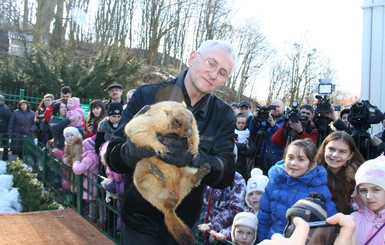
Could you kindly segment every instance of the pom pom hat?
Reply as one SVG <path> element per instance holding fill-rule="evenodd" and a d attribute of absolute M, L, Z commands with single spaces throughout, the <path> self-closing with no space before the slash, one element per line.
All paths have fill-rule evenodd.
<path fill-rule="evenodd" d="M 231 229 L 231 235 L 234 240 L 235 234 L 235 228 L 240 225 L 248 227 L 254 230 L 255 232 L 254 239 L 252 243 L 250 244 L 254 244 L 256 240 L 258 223 L 258 219 L 257 216 L 249 212 L 239 212 L 234 218 L 233 223 Z"/>
<path fill-rule="evenodd" d="M 95 142 L 92 138 L 89 138 L 85 139 L 82 143 L 83 147 L 88 151 L 96 150 L 95 149 Z"/>
<path fill-rule="evenodd" d="M 247 196 L 253 191 L 257 191 L 264 192 L 267 185 L 269 181 L 269 178 L 263 174 L 262 170 L 258 168 L 254 168 L 251 172 L 251 177 L 247 182 L 245 200 L 246 204 L 250 207 L 252 207 L 249 203 L 247 199 Z"/>
<path fill-rule="evenodd" d="M 353 198 L 359 208 L 363 208 L 363 204 L 359 196 L 358 195 L 358 186 L 363 183 L 373 184 L 378 186 L 385 190 L 385 159 L 383 156 L 379 156 L 381 157 L 364 162 L 358 169 L 355 175 L 356 185 L 355 189 L 353 193 Z"/>

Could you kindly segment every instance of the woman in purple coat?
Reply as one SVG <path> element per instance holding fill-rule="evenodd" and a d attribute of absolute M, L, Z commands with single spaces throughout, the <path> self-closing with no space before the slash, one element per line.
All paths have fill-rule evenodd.
<path fill-rule="evenodd" d="M 13 113 L 10 119 L 8 126 L 8 134 L 12 142 L 11 145 L 11 150 L 13 154 L 17 154 L 21 159 L 23 150 L 23 137 L 28 137 L 32 142 L 35 130 L 36 131 L 35 117 L 35 113 L 30 109 L 30 104 L 25 100 L 21 100 L 17 105 L 17 109 Z"/>

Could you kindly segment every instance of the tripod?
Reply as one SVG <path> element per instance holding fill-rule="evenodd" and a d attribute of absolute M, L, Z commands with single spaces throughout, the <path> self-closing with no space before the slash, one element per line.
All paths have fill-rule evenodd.
<path fill-rule="evenodd" d="M 354 129 L 352 135 L 351 135 L 357 147 L 361 153 L 365 160 L 367 160 L 373 158 L 373 151 L 372 146 L 370 141 L 371 139 L 370 135 L 367 131 L 367 130 L 370 126 L 366 127 L 365 125 Z"/>
<path fill-rule="evenodd" d="M 331 121 L 332 121 L 330 118 L 322 116 L 318 117 L 315 123 L 318 130 L 318 136 L 317 143 L 317 147 L 320 146 L 328 134 L 328 126 Z"/>
<path fill-rule="evenodd" d="M 253 141 L 255 148 L 255 152 L 250 160 L 247 165 L 247 169 L 249 173 L 251 170 L 255 165 L 261 168 L 264 172 L 264 173 L 267 172 L 267 169 L 264 169 L 263 163 L 264 161 L 264 154 L 262 153 L 266 152 L 266 148 L 267 150 L 267 154 L 270 154 L 268 136 L 267 128 L 268 130 L 267 122 L 265 121 L 259 121 L 256 124 L 259 128 L 255 138 Z M 262 142 L 264 142 L 263 146 L 264 146 L 263 152 L 261 149 Z M 271 163 L 268 162 L 269 167 Z M 270 157 L 267 158 L 270 159 Z"/>

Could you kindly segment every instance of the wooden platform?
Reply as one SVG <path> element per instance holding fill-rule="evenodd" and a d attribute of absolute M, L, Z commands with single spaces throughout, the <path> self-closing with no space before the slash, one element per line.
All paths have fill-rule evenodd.
<path fill-rule="evenodd" d="M 115 244 L 102 233 L 85 219 L 72 209 L 65 209 L 63 210 L 59 210 L 19 213 L 0 213 L 0 244 L 21 244 L 25 245 L 30 244 L 58 245 L 65 244 L 71 245 L 76 244 L 108 245 Z"/>

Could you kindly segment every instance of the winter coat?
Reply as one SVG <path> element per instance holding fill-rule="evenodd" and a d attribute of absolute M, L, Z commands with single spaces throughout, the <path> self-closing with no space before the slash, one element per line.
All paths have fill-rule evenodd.
<path fill-rule="evenodd" d="M 26 136 L 33 140 L 33 135 L 37 128 L 35 122 L 35 113 L 31 110 L 23 111 L 17 108 L 13 113 L 9 121 L 8 128 L 8 133 L 12 140 L 11 150 L 15 152 L 22 152 L 22 144 L 23 146 L 22 136 Z"/>
<path fill-rule="evenodd" d="M 112 123 L 109 121 L 109 117 L 106 117 L 99 123 L 96 136 L 95 143 L 95 149 L 98 154 L 99 154 L 99 149 L 103 144 L 104 142 L 109 141 L 113 138 L 113 135 L 117 128 L 114 128 Z"/>
<path fill-rule="evenodd" d="M 376 214 L 371 210 L 365 206 L 357 211 L 350 214 L 355 218 L 356 228 L 356 233 L 357 245 L 364 245 L 367 240 L 376 232 L 381 225 L 385 223 L 385 209 L 381 210 Z M 375 237 L 371 241 L 368 245 L 372 245 L 383 244 L 385 243 L 384 234 L 385 236 L 385 227 L 383 227 Z"/>
<path fill-rule="evenodd" d="M 84 110 L 80 107 L 80 103 L 79 98 L 76 98 L 75 97 L 71 98 L 73 101 L 73 107 L 67 111 L 66 116 L 68 118 L 75 116 L 77 119 L 75 121 L 71 122 L 69 126 L 76 127 L 82 127 L 84 124 Z"/>
<path fill-rule="evenodd" d="M 249 126 L 250 132 L 250 138 L 249 142 L 252 149 L 255 153 L 251 155 L 254 161 L 255 159 L 255 165 L 260 167 L 263 170 L 264 174 L 267 174 L 269 169 L 276 163 L 281 160 L 282 160 L 285 146 L 275 144 L 272 140 L 272 137 L 277 130 L 284 124 L 284 119 L 283 117 L 275 122 L 274 127 L 269 127 L 265 136 L 260 139 L 260 144 L 257 150 L 255 145 L 258 144 L 257 139 L 258 134 L 261 129 L 252 119 Z M 256 154 L 261 157 L 253 157 Z"/>
<path fill-rule="evenodd" d="M 283 160 L 279 162 L 269 170 L 268 175 L 270 180 L 261 198 L 260 207 L 258 214 L 258 218 L 259 222 L 258 227 L 258 241 L 271 238 L 274 233 L 280 233 L 282 234 L 287 223 L 286 214 L 287 209 L 299 200 L 306 197 L 311 192 L 319 192 L 323 194 L 326 200 L 326 204 L 328 217 L 337 213 L 335 205 L 332 200 L 331 194 L 327 186 L 327 173 L 326 169 L 320 166 L 315 166 L 314 168 L 304 175 L 299 177 L 292 177 L 288 175 L 285 169 Z"/>
<path fill-rule="evenodd" d="M 63 134 L 64 130 L 70 123 L 70 122 L 69 118 L 61 118 L 53 115 L 49 123 L 49 126 L 53 136 L 54 142 L 54 146 L 62 150 L 64 149 L 64 144 L 65 138 Z"/>
<path fill-rule="evenodd" d="M 214 188 L 222 189 L 232 184 L 234 173 L 235 164 L 233 136 L 234 138 L 234 113 L 230 106 L 213 94 L 209 94 L 205 96 L 192 108 L 184 83 L 187 70 L 185 70 L 176 78 L 170 81 L 146 85 L 142 86 L 136 90 L 124 111 L 119 125 L 121 125 L 116 132 L 116 137 L 109 144 L 106 154 L 110 154 L 106 162 L 113 171 L 121 173 L 127 173 L 125 181 L 125 192 L 123 198 L 122 215 L 125 225 L 131 228 L 147 234 L 153 237 L 166 237 L 172 239 L 168 233 L 164 221 L 164 215 L 141 196 L 132 181 L 133 168 L 128 167 L 127 162 L 127 156 L 121 154 L 121 147 L 126 142 L 123 129 L 127 122 L 132 119 L 135 114 L 146 105 L 151 105 L 157 102 L 159 92 L 164 88 L 172 88 L 182 92 L 185 96 L 185 101 L 188 109 L 192 111 L 197 122 L 200 137 L 199 150 L 199 157 L 196 161 L 199 165 L 205 162 L 210 164 L 211 169 L 210 173 L 203 178 L 200 186 L 193 188 L 189 194 L 183 200 L 176 210 L 177 214 L 186 225 L 193 228 L 197 221 L 201 210 L 204 189 L 206 184 Z"/>
<path fill-rule="evenodd" d="M 99 160 L 98 156 L 94 150 L 86 150 L 82 155 L 82 160 L 80 161 L 74 161 L 73 164 L 72 169 L 75 175 L 80 175 L 82 174 L 86 176 L 96 182 L 97 182 L 96 174 L 98 173 L 98 168 Z M 96 196 L 97 192 L 97 188 L 96 184 L 94 184 L 89 180 L 85 178 L 83 178 L 83 200 L 91 201 L 96 199 L 93 197 Z M 91 196 L 87 191 L 87 190 L 93 194 Z"/>
<path fill-rule="evenodd" d="M 207 186 L 204 193 L 204 198 L 203 200 L 204 204 L 200 215 L 199 224 L 209 224 L 210 228 L 215 231 L 223 233 L 229 237 L 233 220 L 236 214 L 245 210 L 245 203 L 246 183 L 242 175 L 237 172 L 235 172 L 234 180 L 231 186 L 224 189 L 215 189 L 211 187 Z"/>
<path fill-rule="evenodd" d="M 0 105 L 0 133 L 7 133 L 9 121 L 12 115 L 12 113 L 8 106 L 3 103 L 1 104 Z"/>
<path fill-rule="evenodd" d="M 318 137 L 318 131 L 314 123 L 310 121 L 303 129 L 304 129 L 301 134 L 297 133 L 296 136 L 297 139 L 301 139 L 310 138 L 313 143 L 313 144 L 317 145 Z M 283 124 L 274 134 L 272 137 L 272 141 L 276 144 L 281 146 L 285 146 L 287 141 L 287 137 L 286 135 L 290 129 L 288 128 L 290 127 L 285 124 Z"/>

